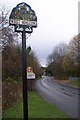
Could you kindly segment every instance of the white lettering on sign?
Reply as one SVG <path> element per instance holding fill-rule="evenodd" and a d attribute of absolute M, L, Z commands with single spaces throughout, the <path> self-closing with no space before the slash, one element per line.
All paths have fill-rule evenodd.
<path fill-rule="evenodd" d="M 17 19 L 10 19 L 9 23 L 12 25 L 25 25 L 37 27 L 37 22 L 35 21 L 21 20 Z"/>

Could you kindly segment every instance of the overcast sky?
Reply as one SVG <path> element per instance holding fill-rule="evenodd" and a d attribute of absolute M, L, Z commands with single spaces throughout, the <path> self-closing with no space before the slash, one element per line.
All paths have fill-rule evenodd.
<path fill-rule="evenodd" d="M 68 42 L 72 39 L 71 38 L 78 34 L 78 1 L 80 0 L 23 0 L 2 0 L 2 2 L 0 2 L 1 5 L 5 5 L 6 9 L 10 10 L 10 11 L 19 3 L 24 2 L 30 5 L 31 7 L 35 12 L 37 16 L 38 22 L 38 27 L 33 29 L 33 33 L 31 35 L 27 40 L 27 46 L 31 46 L 31 47 L 36 53 L 36 54 L 41 62 L 41 64 L 45 66 L 46 64 L 46 60 L 47 56 L 51 53 L 54 47 L 61 42 L 70 43 Z"/>

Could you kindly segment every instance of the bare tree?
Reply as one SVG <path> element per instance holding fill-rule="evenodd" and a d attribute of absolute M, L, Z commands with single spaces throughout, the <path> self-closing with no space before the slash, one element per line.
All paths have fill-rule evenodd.
<path fill-rule="evenodd" d="M 48 58 L 49 65 L 48 65 L 50 73 L 54 75 L 55 76 L 59 77 L 64 76 L 63 62 L 64 57 L 67 53 L 67 47 L 66 43 L 65 43 L 61 42 L 63 43 L 59 43 L 54 49 L 52 53 L 52 54 L 49 55 Z M 50 71 L 50 69 L 51 69 L 51 70 Z"/>

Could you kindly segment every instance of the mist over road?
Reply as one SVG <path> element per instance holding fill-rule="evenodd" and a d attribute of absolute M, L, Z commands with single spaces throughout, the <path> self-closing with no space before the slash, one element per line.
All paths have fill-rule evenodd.
<path fill-rule="evenodd" d="M 58 83 L 53 80 L 49 77 L 48 76 L 41 79 L 36 81 L 36 88 L 40 95 L 45 99 L 54 104 L 58 107 L 63 111 L 68 114 L 71 118 L 78 118 L 78 112 L 79 114 L 78 108 L 78 104 L 79 100 L 78 102 L 79 97 L 78 97 L 79 95 L 78 94 L 80 93 L 77 88 L 70 87 L 70 86 Z"/>

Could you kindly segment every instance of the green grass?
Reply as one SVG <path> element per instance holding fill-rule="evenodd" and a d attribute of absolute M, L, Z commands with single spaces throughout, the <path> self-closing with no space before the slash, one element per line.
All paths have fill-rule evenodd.
<path fill-rule="evenodd" d="M 80 80 L 75 80 L 71 81 L 71 84 L 76 86 L 80 87 Z"/>
<path fill-rule="evenodd" d="M 66 80 L 64 81 L 63 79 L 63 82 L 68 84 L 71 85 L 78 87 L 80 87 L 80 80 Z"/>
<path fill-rule="evenodd" d="M 78 80 L 74 80 L 70 81 L 70 84 L 76 86 L 78 86 Z"/>
<path fill-rule="evenodd" d="M 36 92 L 34 95 L 34 92 L 31 92 L 29 95 L 29 117 L 32 118 L 67 118 L 68 117 L 65 113 L 61 112 L 58 108 L 51 104 L 46 101 L 44 101 Z"/>
<path fill-rule="evenodd" d="M 23 118 L 23 108 L 22 99 L 21 99 L 17 102 L 16 102 L 14 106 L 7 109 L 2 113 L 2 118 Z"/>
<path fill-rule="evenodd" d="M 29 97 L 28 104 L 29 104 L 28 107 L 28 114 L 29 118 L 68 118 L 68 116 L 64 113 L 58 109 L 58 108 L 44 100 L 35 92 L 29 92 L 29 94 L 28 99 Z M 23 105 L 22 104 L 22 100 L 21 100 L 15 104 L 13 108 L 8 108 L 3 114 L 3 118 L 23 118 L 23 114 L 22 109 L 23 111 L 22 107 Z"/>

